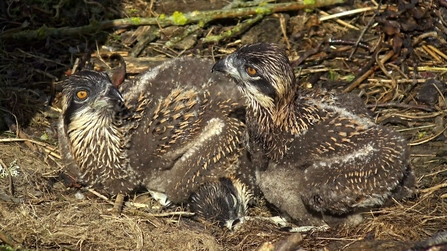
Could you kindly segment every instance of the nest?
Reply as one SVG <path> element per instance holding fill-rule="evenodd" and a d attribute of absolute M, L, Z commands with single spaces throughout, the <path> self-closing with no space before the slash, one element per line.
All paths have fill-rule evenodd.
<path fill-rule="evenodd" d="M 356 10 L 365 7 L 370 9 L 351 16 L 323 22 L 317 18 L 328 14 L 319 9 L 312 15 L 294 10 L 269 16 L 243 16 L 244 22 L 228 18 L 223 21 L 216 19 L 202 26 L 144 26 L 113 30 L 102 30 L 81 36 L 50 34 L 41 34 L 46 39 L 15 39 L 11 34 L 26 36 L 26 32 L 18 33 L 20 25 L 27 21 L 29 30 L 36 31 L 44 24 L 48 27 L 68 26 L 79 31 L 89 25 L 88 20 L 99 22 L 131 16 L 152 18 L 161 14 L 171 15 L 188 14 L 196 1 L 175 5 L 179 1 L 121 2 L 70 3 L 59 5 L 59 1 L 48 1 L 48 6 L 36 6 L 32 2 L 8 0 L 2 20 L 7 20 L 0 38 L 0 128 L 3 132 L 0 136 L 0 248 L 54 250 L 271 250 L 293 250 L 283 243 L 293 243 L 304 250 L 390 250 L 404 250 L 444 229 L 447 221 L 446 113 L 447 103 L 444 96 L 447 90 L 444 75 L 447 59 L 447 46 L 442 31 L 446 30 L 444 18 L 446 11 L 442 1 L 424 1 L 419 3 L 400 1 L 392 1 L 380 7 L 360 1 L 354 1 Z M 367 105 L 375 114 L 376 122 L 394 128 L 407 139 L 411 147 L 411 164 L 416 175 L 418 193 L 414 198 L 362 213 L 363 221 L 355 226 L 345 225 L 322 232 L 310 232 L 299 237 L 268 221 L 247 221 L 234 231 L 221 229 L 213 225 L 196 222 L 181 208 L 160 209 L 147 197 L 148 208 L 142 209 L 126 206 L 121 217 L 112 216 L 110 202 L 85 191 L 82 200 L 75 191 L 65 188 L 57 177 L 63 168 L 59 162 L 55 121 L 58 115 L 58 81 L 70 74 L 70 69 L 77 57 L 86 52 L 101 61 L 100 55 L 111 55 L 106 49 L 113 47 L 127 61 L 129 78 L 170 57 L 185 55 L 200 57 L 219 56 L 231 52 L 243 42 L 256 42 L 260 40 L 278 43 L 287 49 L 301 84 L 299 88 L 321 88 L 354 93 L 362 97 Z M 250 215 L 270 216 L 272 212 L 265 206 L 250 209 Z M 222 5 L 203 0 L 195 8 L 220 10 Z M 335 13 L 341 10 L 328 7 L 325 11 Z M 127 201 L 140 203 L 144 196 Z M 178 14 L 165 11 L 176 9 Z M 361 43 L 356 43 L 361 36 Z"/>

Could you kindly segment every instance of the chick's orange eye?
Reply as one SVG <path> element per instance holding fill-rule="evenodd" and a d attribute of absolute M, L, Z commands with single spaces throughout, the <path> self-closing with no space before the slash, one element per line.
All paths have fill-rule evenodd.
<path fill-rule="evenodd" d="M 84 90 L 80 90 L 82 91 L 78 91 L 76 94 L 76 96 L 80 99 L 84 99 L 88 96 L 88 92 Z"/>
<path fill-rule="evenodd" d="M 247 67 L 246 68 L 246 72 L 251 76 L 255 76 L 257 74 L 257 70 L 249 66 Z"/>

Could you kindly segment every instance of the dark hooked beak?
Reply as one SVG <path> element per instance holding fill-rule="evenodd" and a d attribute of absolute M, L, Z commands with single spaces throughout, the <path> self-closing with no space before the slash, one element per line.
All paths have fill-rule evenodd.
<path fill-rule="evenodd" d="M 123 97 L 116 87 L 115 86 L 111 86 L 108 90 L 106 95 L 111 102 L 109 103 L 114 105 L 113 106 L 113 110 L 122 118 L 124 118 L 130 116 L 130 115 L 129 111 L 125 105 L 125 102 Z"/>
<path fill-rule="evenodd" d="M 97 109 L 108 108 L 114 107 L 118 107 L 124 104 L 124 99 L 121 94 L 114 86 L 110 86 L 103 94 L 99 96 L 97 100 L 93 103 L 93 107 Z"/>
<path fill-rule="evenodd" d="M 114 100 L 124 103 L 124 99 L 121 94 L 116 87 L 112 86 L 114 87 L 110 87 L 106 95 L 107 96 L 111 97 Z"/>
<path fill-rule="evenodd" d="M 219 71 L 220 72 L 224 72 L 224 73 L 228 72 L 228 69 L 226 64 L 227 58 L 228 57 L 224 58 L 216 62 L 213 67 L 211 72 Z"/>

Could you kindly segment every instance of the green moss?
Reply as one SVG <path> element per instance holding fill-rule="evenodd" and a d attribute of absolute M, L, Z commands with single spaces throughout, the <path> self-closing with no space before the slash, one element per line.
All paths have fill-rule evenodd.
<path fill-rule="evenodd" d="M 172 16 L 173 17 L 171 17 L 175 25 L 184 25 L 186 24 L 188 20 L 187 19 L 182 12 L 176 11 L 175 11 Z"/>
<path fill-rule="evenodd" d="M 316 0 L 304 0 L 304 4 L 307 5 L 312 5 L 316 4 Z"/>
<path fill-rule="evenodd" d="M 304 0 L 304 5 L 314 5 L 316 4 L 316 0 Z M 306 12 L 313 12 L 313 9 L 306 8 L 305 11 Z"/>
<path fill-rule="evenodd" d="M 11 247 L 6 245 L 7 246 L 3 245 L 0 245 L 0 251 L 15 251 L 15 249 Z"/>
<path fill-rule="evenodd" d="M 46 36 L 47 31 L 48 27 L 44 24 L 43 26 L 36 30 L 37 36 L 37 37 L 39 40 L 45 38 Z"/>
<path fill-rule="evenodd" d="M 339 78 L 339 74 L 337 72 L 333 71 L 329 71 L 329 75 L 328 78 L 332 81 L 337 81 Z"/>
<path fill-rule="evenodd" d="M 161 14 L 157 17 L 161 20 L 162 20 L 166 19 L 166 15 L 165 14 Z"/>
<path fill-rule="evenodd" d="M 95 20 L 90 20 L 89 26 L 97 27 L 99 23 L 99 21 Z"/>
<path fill-rule="evenodd" d="M 259 7 L 257 8 L 256 8 L 255 12 L 258 14 L 266 15 L 271 13 L 271 10 L 268 8 L 263 7 Z"/>
<path fill-rule="evenodd" d="M 138 25 L 141 23 L 141 19 L 138 17 L 132 17 L 131 20 L 133 24 Z"/>
<path fill-rule="evenodd" d="M 346 77 L 346 81 L 350 82 L 354 80 L 355 79 L 355 75 L 347 75 Z"/>
<path fill-rule="evenodd" d="M 132 9 L 128 9 L 127 12 L 126 10 L 127 14 L 132 15 L 139 12 L 138 11 L 138 10 L 134 8 L 130 8 Z"/>
<path fill-rule="evenodd" d="M 119 35 L 114 34 L 110 34 L 110 37 L 115 40 L 117 41 L 121 41 L 121 36 Z"/>
<path fill-rule="evenodd" d="M 40 140 L 44 141 L 48 141 L 50 137 L 49 136 L 46 132 L 44 133 L 40 136 Z"/>
<path fill-rule="evenodd" d="M 417 139 L 421 139 L 426 137 L 427 133 L 426 131 L 421 131 L 423 132 L 419 132 L 417 135 Z"/>

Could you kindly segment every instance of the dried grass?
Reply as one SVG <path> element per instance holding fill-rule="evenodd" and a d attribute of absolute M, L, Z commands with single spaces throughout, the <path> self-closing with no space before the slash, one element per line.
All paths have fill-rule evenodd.
<path fill-rule="evenodd" d="M 83 200 L 76 199 L 74 191 L 68 190 L 54 178 L 61 168 L 54 150 L 56 136 L 54 119 L 41 104 L 48 97 L 57 99 L 53 92 L 53 82 L 62 76 L 72 63 L 74 55 L 66 56 L 69 49 L 81 45 L 87 49 L 94 39 L 87 41 L 73 39 L 66 39 L 46 41 L 59 46 L 47 46 L 44 41 L 22 41 L 21 50 L 15 50 L 16 44 L 7 44 L 0 40 L 0 122 L 7 113 L 21 125 L 31 125 L 27 128 L 18 129 L 29 138 L 9 140 L 14 135 L 10 132 L 1 134 L 0 145 L 0 163 L 2 167 L 18 167 L 19 175 L 0 177 L 0 237 L 7 235 L 12 238 L 11 246 L 40 250 L 257 250 L 263 243 L 279 241 L 291 234 L 270 223 L 259 221 L 246 221 L 239 230 L 232 232 L 194 222 L 190 219 L 177 216 L 155 217 L 159 209 L 147 212 L 126 207 L 122 217 L 112 217 L 110 204 L 97 197 L 89 197 Z M 358 49 L 351 61 L 346 60 L 352 52 L 352 45 L 325 50 L 305 58 L 300 75 L 303 85 L 351 91 L 360 95 L 375 113 L 377 122 L 388 125 L 401 132 L 411 143 L 411 163 L 415 172 L 419 193 L 415 198 L 363 214 L 365 220 L 358 226 L 341 226 L 325 232 L 316 232 L 304 236 L 301 247 L 311 250 L 326 248 L 330 250 L 362 250 L 355 244 L 370 243 L 369 250 L 381 250 L 382 246 L 393 245 L 399 241 L 407 246 L 413 241 L 422 240 L 444 229 L 447 224 L 447 147 L 445 138 L 447 102 L 441 89 L 438 101 L 432 104 L 424 104 L 417 99 L 427 78 L 433 77 L 445 81 L 445 76 L 437 73 L 435 69 L 414 72 L 413 65 L 430 67 L 447 68 L 446 46 L 442 44 L 435 48 L 425 40 L 429 37 L 442 40 L 435 32 L 429 30 L 412 38 L 414 49 L 412 56 L 406 57 L 407 63 L 396 66 L 396 62 L 404 58 L 403 52 L 395 55 L 393 49 L 395 37 L 380 37 L 370 28 L 363 38 L 374 45 L 380 42 L 386 44 L 374 59 L 366 49 Z M 322 41 L 322 37 L 309 35 L 309 39 L 291 40 L 292 50 L 288 52 L 293 57 L 302 52 L 309 51 Z M 324 31 L 334 37 L 351 37 L 356 41 L 358 33 L 352 35 L 344 25 L 331 22 L 318 23 L 320 31 Z M 354 24 L 361 30 L 368 25 L 367 20 L 372 14 L 361 13 Z M 183 54 L 172 50 L 163 50 L 160 42 L 150 46 L 153 52 Z M 327 74 L 327 81 L 307 83 L 314 74 Z M 264 207 L 251 209 L 251 214 L 266 216 L 271 215 Z M 61 25 L 64 20 L 54 14 L 52 19 L 46 20 L 48 25 Z M 92 11 L 102 6 L 87 5 L 87 9 L 99 19 L 103 10 Z M 431 15 L 437 16 L 431 1 L 424 1 L 424 6 Z M 363 82 L 349 81 L 353 72 L 361 75 Z M 24 17 L 15 11 L 12 18 L 18 23 L 22 22 Z M 49 140 L 43 142 L 39 137 L 44 134 L 49 134 Z M 291 18 L 290 22 L 303 22 L 299 16 Z M 203 51 L 209 57 L 214 52 L 205 47 Z M 35 147 L 36 151 L 31 151 L 22 141 Z M 41 23 L 32 23 L 33 28 L 38 28 Z M 304 32 L 299 25 L 295 33 Z M 223 50 L 228 52 L 237 42 Z M 377 61 L 376 68 L 367 66 Z M 109 37 L 108 43 L 118 42 Z M 37 16 L 41 17 L 41 10 L 37 10 Z M 21 2 L 8 1 L 9 5 Z M 331 77 L 339 76 L 335 82 Z"/>

